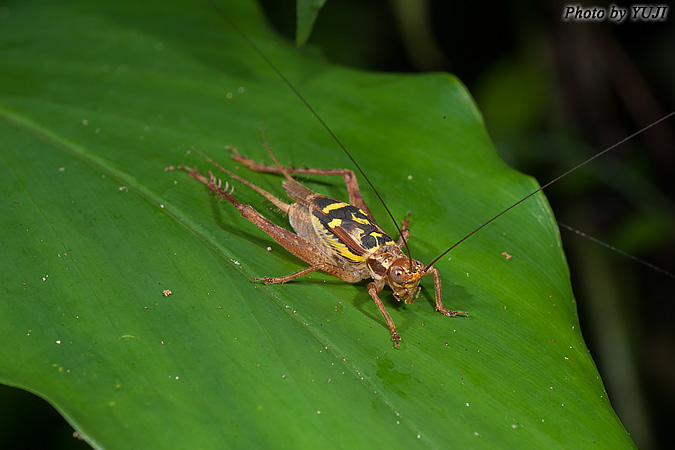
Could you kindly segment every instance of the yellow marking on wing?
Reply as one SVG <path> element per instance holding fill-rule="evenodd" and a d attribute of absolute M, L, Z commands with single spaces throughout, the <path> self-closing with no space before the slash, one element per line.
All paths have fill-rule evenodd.
<path fill-rule="evenodd" d="M 344 244 L 340 244 L 340 248 L 336 248 L 336 250 L 339 254 L 345 258 L 355 262 L 362 262 L 366 260 L 360 256 L 356 255 L 349 250 Z"/>
<path fill-rule="evenodd" d="M 352 219 L 353 221 L 361 224 L 365 224 L 367 225 L 371 224 L 371 223 L 363 211 L 359 209 L 359 213 L 360 211 L 366 217 L 362 218 L 357 217 L 353 212 L 352 215 Z"/>
<path fill-rule="evenodd" d="M 326 214 L 333 210 L 342 208 L 346 206 L 349 206 L 349 204 L 342 202 L 337 202 L 327 206 L 322 209 L 322 212 L 326 213 Z"/>
<path fill-rule="evenodd" d="M 369 257 L 382 246 L 376 240 L 376 245 L 372 247 L 367 248 L 363 242 L 363 239 L 365 236 L 372 236 L 373 234 L 377 234 L 380 236 L 382 235 L 378 233 L 371 233 L 367 235 L 365 231 L 359 228 L 355 228 L 348 231 L 348 233 L 357 244 L 362 248 L 364 253 L 359 258 L 365 261 Z"/>
<path fill-rule="evenodd" d="M 333 228 L 339 227 L 342 223 L 342 219 L 334 218 L 336 219 L 331 220 L 327 225 L 328 227 Z"/>
<path fill-rule="evenodd" d="M 355 254 L 342 242 L 334 235 L 324 228 L 319 219 L 312 215 L 312 219 L 315 229 L 323 241 L 336 253 L 343 258 L 353 262 L 358 263 L 365 261 L 363 257 Z"/>

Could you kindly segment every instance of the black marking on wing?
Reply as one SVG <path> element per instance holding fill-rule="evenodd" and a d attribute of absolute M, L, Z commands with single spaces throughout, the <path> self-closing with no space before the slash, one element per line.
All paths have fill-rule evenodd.
<path fill-rule="evenodd" d="M 370 254 L 384 245 L 394 244 L 393 240 L 358 207 L 323 196 L 316 196 L 311 200 L 315 207 L 312 211 L 316 230 L 331 248 L 342 258 L 352 262 L 363 262 Z"/>

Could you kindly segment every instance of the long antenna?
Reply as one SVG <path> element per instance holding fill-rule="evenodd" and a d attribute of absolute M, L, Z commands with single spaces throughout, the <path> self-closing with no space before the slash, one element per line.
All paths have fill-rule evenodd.
<path fill-rule="evenodd" d="M 644 260 L 630 254 L 621 250 L 616 247 L 609 244 L 561 222 L 557 221 L 558 226 L 575 233 L 578 235 L 590 240 L 595 243 L 611 250 L 621 255 L 647 267 L 671 278 L 675 279 L 675 274 L 667 271 Z"/>
<path fill-rule="evenodd" d="M 441 258 L 453 249 L 472 236 L 477 232 L 504 214 L 517 206 L 536 194 L 573 172 L 599 157 L 621 145 L 629 140 L 675 115 L 675 111 L 670 113 L 621 140 L 613 145 L 598 153 L 545 184 L 528 195 L 505 209 L 472 231 L 454 244 L 436 258 L 429 264 L 425 267 L 431 267 Z"/>
<path fill-rule="evenodd" d="M 306 99 L 251 39 L 233 22 L 229 18 L 219 6 L 212 0 L 209 1 L 224 21 L 225 21 L 252 47 L 260 57 L 276 74 L 309 110 L 329 134 L 348 157 L 376 195 L 394 224 L 403 242 L 410 261 L 410 267 L 412 267 L 412 259 L 407 240 L 393 215 L 375 187 L 368 177 L 344 145 Z"/>

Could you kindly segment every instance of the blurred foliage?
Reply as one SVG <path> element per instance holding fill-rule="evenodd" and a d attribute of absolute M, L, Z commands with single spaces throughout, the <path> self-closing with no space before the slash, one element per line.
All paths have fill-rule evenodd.
<path fill-rule="evenodd" d="M 297 0 L 296 7 L 296 45 L 300 47 L 306 43 L 310 36 L 313 27 L 317 17 L 326 0 Z"/>

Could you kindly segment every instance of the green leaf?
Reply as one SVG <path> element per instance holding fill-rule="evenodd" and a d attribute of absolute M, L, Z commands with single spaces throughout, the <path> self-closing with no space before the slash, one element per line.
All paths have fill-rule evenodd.
<path fill-rule="evenodd" d="M 319 12 L 327 0 L 297 0 L 296 5 L 297 12 L 296 35 L 296 45 L 299 47 L 303 46 L 308 40 L 311 33 Z"/>
<path fill-rule="evenodd" d="M 282 198 L 281 178 L 238 169 L 222 149 L 227 144 L 258 160 L 266 160 L 260 125 L 281 162 L 312 167 L 351 167 L 348 160 L 302 104 L 210 5 L 190 2 L 73 2 L 13 2 L 6 6 L 0 38 L 0 132 L 3 137 L 0 155 L 1 222 L 0 381 L 38 394 L 54 405 L 91 445 L 104 448 L 349 447 L 579 448 L 598 444 L 603 448 L 634 448 L 633 443 L 613 411 L 582 337 L 558 232 L 545 198 L 540 194 L 488 226 L 438 262 L 445 306 L 469 311 L 470 318 L 449 318 L 434 312 L 433 279 L 423 280 L 423 293 L 413 305 L 398 305 L 387 290 L 382 296 L 403 340 L 400 349 L 393 348 L 386 324 L 361 283 L 350 285 L 319 273 L 279 287 L 252 283 L 255 276 L 288 274 L 307 266 L 182 172 L 164 171 L 168 165 L 198 165 L 202 170 L 215 169 L 189 149 L 194 146 L 247 179 Z M 484 221 L 536 188 L 536 182 L 508 168 L 497 156 L 470 95 L 454 77 L 442 74 L 411 76 L 361 72 L 323 64 L 301 54 L 266 28 L 257 5 L 243 1 L 223 3 L 222 9 L 295 84 L 350 149 L 399 220 L 412 211 L 412 255 L 426 263 Z M 234 195 L 282 226 L 288 226 L 284 216 L 253 191 L 236 182 Z M 340 179 L 312 179 L 306 185 L 329 196 L 347 198 Z M 364 188 L 364 197 L 385 230 L 394 229 L 372 192 Z"/>

